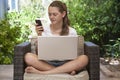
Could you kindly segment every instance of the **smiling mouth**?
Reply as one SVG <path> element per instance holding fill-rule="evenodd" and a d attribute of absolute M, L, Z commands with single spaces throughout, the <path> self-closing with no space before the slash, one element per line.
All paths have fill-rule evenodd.
<path fill-rule="evenodd" d="M 51 20 L 51 22 L 55 22 L 55 20 Z"/>

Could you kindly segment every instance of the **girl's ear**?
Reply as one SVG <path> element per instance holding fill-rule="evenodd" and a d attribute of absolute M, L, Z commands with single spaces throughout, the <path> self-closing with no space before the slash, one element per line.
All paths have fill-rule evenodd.
<path fill-rule="evenodd" d="M 66 14 L 66 10 L 65 12 L 64 10 L 62 14 L 64 15 L 62 17 L 64 18 Z"/>

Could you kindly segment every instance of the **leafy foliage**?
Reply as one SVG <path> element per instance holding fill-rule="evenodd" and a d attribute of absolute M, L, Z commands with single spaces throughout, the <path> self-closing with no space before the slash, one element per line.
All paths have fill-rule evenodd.
<path fill-rule="evenodd" d="M 20 43 L 16 40 L 19 38 L 20 34 L 20 29 L 21 31 L 20 27 L 16 26 L 14 26 L 10 25 L 7 19 L 3 20 L 1 20 L 0 23 L 0 64 L 8 64 L 12 63 L 13 59 L 13 54 L 14 56 L 13 51 L 13 47 L 18 43 Z"/>
<path fill-rule="evenodd" d="M 103 48 L 103 45 L 108 44 L 109 40 L 114 39 L 116 39 L 120 37 L 120 14 L 119 16 L 120 12 L 120 0 L 74 0 L 76 1 L 71 0 L 67 1 L 68 0 L 63 0 L 67 3 L 69 10 L 69 17 L 71 21 L 71 25 L 76 29 L 78 34 L 84 36 L 86 41 L 92 41 L 97 44 L 102 48 Z"/>
<path fill-rule="evenodd" d="M 31 1 L 29 5 L 25 6 L 21 6 L 21 8 L 19 12 L 14 11 L 10 12 L 9 11 L 6 15 L 6 19 L 5 20 L 1 20 L 0 23 L 0 64 L 11 64 L 13 60 L 13 54 L 14 56 L 13 50 L 14 52 L 14 47 L 15 45 L 25 41 L 28 41 L 29 40 L 28 37 L 30 35 L 31 31 L 30 27 L 33 22 L 34 22 L 35 18 L 40 17 L 42 16 L 44 12 L 44 7 L 39 3 L 41 2 L 37 3 L 38 0 L 30 0 Z M 39 0 L 40 1 L 42 0 Z M 43 13 L 40 13 L 41 12 Z"/>
<path fill-rule="evenodd" d="M 44 12 L 43 13 L 44 8 L 44 6 L 43 8 L 41 4 L 37 5 L 39 4 L 36 4 L 37 2 L 31 0 L 31 3 L 27 6 L 21 6 L 21 10 L 18 12 L 14 11 L 10 12 L 7 14 L 7 18 L 8 18 L 11 25 L 17 25 L 21 27 L 21 36 L 19 40 L 22 41 L 20 40 L 25 41 L 29 40 L 28 39 L 28 36 L 31 32 L 30 26 L 31 28 L 32 23 L 34 23 L 35 18 L 40 17 L 41 17 Z M 40 13 L 41 11 L 42 13 Z"/>
<path fill-rule="evenodd" d="M 108 57 L 120 58 L 120 38 L 116 39 L 118 40 L 111 40 L 110 39 L 109 44 L 104 45 L 105 51 L 105 55 L 103 56 Z"/>

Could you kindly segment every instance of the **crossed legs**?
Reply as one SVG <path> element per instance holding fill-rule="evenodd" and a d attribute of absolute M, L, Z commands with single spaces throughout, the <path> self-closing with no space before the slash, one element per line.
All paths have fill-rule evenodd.
<path fill-rule="evenodd" d="M 45 74 L 49 74 L 64 73 L 68 73 L 75 74 L 75 71 L 78 71 L 84 68 L 88 63 L 88 57 L 86 55 L 82 55 L 75 59 L 65 63 L 65 64 L 62 65 L 57 67 L 54 66 L 49 64 L 46 62 L 42 60 L 38 60 L 37 55 L 36 54 L 28 53 L 25 55 L 25 61 L 28 66 L 25 70 L 25 72 L 30 73 L 34 73 Z"/>

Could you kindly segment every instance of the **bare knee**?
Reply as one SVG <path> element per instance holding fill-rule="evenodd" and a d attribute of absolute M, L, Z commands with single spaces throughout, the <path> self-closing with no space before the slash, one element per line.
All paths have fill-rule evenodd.
<path fill-rule="evenodd" d="M 78 58 L 78 59 L 83 66 L 84 68 L 88 63 L 88 56 L 84 55 L 80 55 Z"/>
<path fill-rule="evenodd" d="M 34 54 L 30 53 L 26 53 L 25 58 L 24 56 L 26 64 L 31 65 L 35 62 L 34 61 L 38 60 L 37 59 L 37 56 Z"/>
<path fill-rule="evenodd" d="M 77 58 L 80 59 L 88 60 L 88 56 L 86 55 L 81 55 Z"/>

